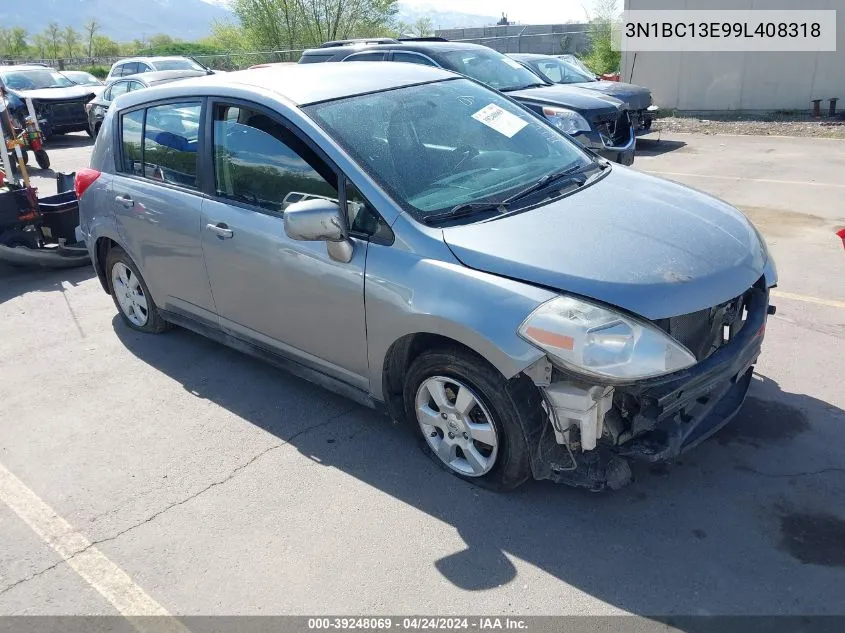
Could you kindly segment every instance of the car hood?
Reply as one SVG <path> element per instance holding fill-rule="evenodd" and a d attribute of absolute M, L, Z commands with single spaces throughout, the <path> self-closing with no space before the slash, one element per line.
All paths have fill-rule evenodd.
<path fill-rule="evenodd" d="M 754 228 L 741 212 L 718 199 L 677 184 L 615 165 L 606 177 L 572 195 L 537 208 L 484 222 L 443 229 L 443 238 L 460 262 L 471 268 L 575 294 L 611 304 L 652 320 L 687 314 L 723 303 L 743 293 L 763 275 L 767 254 Z"/>
<path fill-rule="evenodd" d="M 646 108 L 652 104 L 652 96 L 650 90 L 646 88 L 632 84 L 620 82 L 606 81 L 595 81 L 568 85 L 574 86 L 612 96 L 628 104 L 628 108 L 632 110 L 641 110 Z"/>
<path fill-rule="evenodd" d="M 63 88 L 50 88 L 30 90 L 12 90 L 19 98 L 24 99 L 30 98 L 35 100 L 44 101 L 60 101 L 80 99 L 87 96 L 93 97 L 97 87 L 87 86 L 74 86 Z"/>
<path fill-rule="evenodd" d="M 506 92 L 506 94 L 519 101 L 527 101 L 538 104 L 567 107 L 581 111 L 616 111 L 625 107 L 621 101 L 611 96 L 602 94 L 596 91 L 570 85 L 553 85 Z"/>

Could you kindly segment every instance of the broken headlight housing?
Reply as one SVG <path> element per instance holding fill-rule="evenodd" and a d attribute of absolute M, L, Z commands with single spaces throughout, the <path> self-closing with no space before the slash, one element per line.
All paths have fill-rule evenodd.
<path fill-rule="evenodd" d="M 562 368 L 604 383 L 621 383 L 668 374 L 691 366 L 697 362 L 695 356 L 680 343 L 652 324 L 602 306 L 568 296 L 559 296 L 541 305 L 530 314 L 517 330 L 522 338 L 546 352 L 552 362 Z"/>

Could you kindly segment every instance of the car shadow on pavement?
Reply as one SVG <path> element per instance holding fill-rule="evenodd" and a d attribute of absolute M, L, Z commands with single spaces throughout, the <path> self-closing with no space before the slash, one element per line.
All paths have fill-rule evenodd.
<path fill-rule="evenodd" d="M 50 137 L 46 143 L 45 148 L 49 155 L 49 151 L 54 149 L 77 148 L 94 145 L 94 139 L 82 131 L 82 133 L 64 134 L 58 134 Z"/>
<path fill-rule="evenodd" d="M 845 411 L 808 395 L 784 392 L 774 380 L 756 377 L 747 402 L 735 420 L 720 433 L 669 467 L 635 467 L 636 482 L 622 491 L 594 494 L 545 482 L 530 482 L 510 494 L 496 494 L 454 478 L 424 453 L 412 425 L 393 424 L 383 414 L 349 403 L 344 413 L 302 430 L 295 416 L 286 416 L 278 394 L 294 390 L 320 401 L 342 398 L 180 328 L 163 336 L 146 336 L 130 330 L 116 316 L 113 322 L 118 337 L 134 355 L 182 384 L 184 388 L 290 443 L 316 465 L 339 470 L 455 528 L 466 548 L 431 562 L 445 580 L 465 591 L 489 590 L 510 583 L 527 586 L 549 575 L 614 607 L 644 616 L 796 613 L 809 614 L 836 605 L 845 570 L 837 565 L 836 551 L 845 551 L 845 533 L 831 532 L 831 521 L 845 523 L 841 502 L 845 487 L 845 468 L 839 447 L 845 439 Z M 515 609 L 531 613 L 578 611 L 578 604 L 556 604 L 553 592 L 547 604 L 513 604 Z M 256 402 L 257 392 L 266 403 Z"/>
<path fill-rule="evenodd" d="M 654 157 L 683 149 L 687 147 L 687 143 L 675 140 L 662 140 L 638 138 L 636 148 L 636 155 L 639 157 Z"/>
<path fill-rule="evenodd" d="M 74 286 L 95 276 L 96 274 L 92 266 L 88 265 L 75 268 L 51 269 L 36 267 L 12 267 L 0 261 L 0 304 L 20 295 L 30 292 L 50 292 L 62 288 L 65 282 Z"/>

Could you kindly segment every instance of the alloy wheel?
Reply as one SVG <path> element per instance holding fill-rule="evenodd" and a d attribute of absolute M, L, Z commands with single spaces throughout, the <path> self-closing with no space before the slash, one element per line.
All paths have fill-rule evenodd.
<path fill-rule="evenodd" d="M 124 263 L 118 262 L 113 265 L 111 276 L 112 280 L 112 289 L 123 313 L 130 322 L 139 327 L 143 327 L 147 323 L 149 316 L 148 302 L 138 276 Z"/>
<path fill-rule="evenodd" d="M 489 472 L 494 466 L 498 451 L 498 434 L 491 415 L 476 394 L 466 385 L 455 379 L 441 376 L 432 376 L 424 381 L 418 389 L 415 400 L 415 409 L 419 425 L 429 447 L 449 468 L 464 476 L 479 477 Z"/>

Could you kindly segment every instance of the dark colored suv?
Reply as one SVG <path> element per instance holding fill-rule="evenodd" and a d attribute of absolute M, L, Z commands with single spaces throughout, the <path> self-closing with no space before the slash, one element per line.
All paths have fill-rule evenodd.
<path fill-rule="evenodd" d="M 387 61 L 413 63 L 444 68 L 470 77 L 506 94 L 537 114 L 542 116 L 586 147 L 611 160 L 626 165 L 633 164 L 635 148 L 635 135 L 625 103 L 611 96 L 576 87 L 550 84 L 514 60 L 490 48 L 474 44 L 447 41 L 437 38 L 422 38 L 417 40 L 340 41 L 327 43 L 319 48 L 306 50 L 298 63 L 365 61 Z"/>

